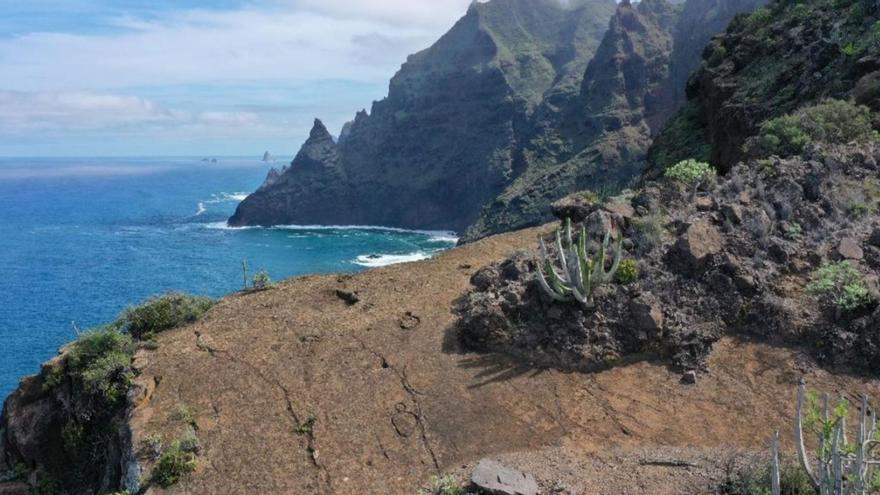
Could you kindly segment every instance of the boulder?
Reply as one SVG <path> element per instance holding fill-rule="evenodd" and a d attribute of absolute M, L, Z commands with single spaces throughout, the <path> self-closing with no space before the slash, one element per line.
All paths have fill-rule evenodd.
<path fill-rule="evenodd" d="M 875 227 L 872 232 L 868 240 L 868 242 L 871 246 L 880 247 L 880 227 Z"/>
<path fill-rule="evenodd" d="M 507 467 L 495 461 L 488 459 L 482 459 L 474 469 L 471 479 L 472 483 L 483 492 L 494 495 L 537 495 L 539 491 L 537 482 L 533 476 Z"/>
<path fill-rule="evenodd" d="M 338 289 L 336 292 L 337 297 L 345 302 L 349 305 L 354 305 L 361 301 L 357 291 L 350 291 Z"/>
<path fill-rule="evenodd" d="M 703 221 L 694 223 L 687 227 L 684 233 L 679 239 L 673 247 L 671 254 L 677 257 L 689 267 L 693 269 L 701 268 L 713 256 L 719 254 L 722 250 L 722 237 L 715 227 L 708 223 Z"/>
<path fill-rule="evenodd" d="M 605 234 L 610 233 L 612 237 L 616 237 L 618 233 L 617 225 L 612 214 L 603 210 L 597 210 L 588 215 L 584 222 L 588 233 L 592 238 L 599 239 L 604 239 Z"/>
<path fill-rule="evenodd" d="M 695 206 L 698 211 L 713 211 L 716 207 L 716 203 L 713 197 L 707 196 L 700 196 L 695 199 Z"/>
<path fill-rule="evenodd" d="M 743 220 L 743 209 L 741 206 L 734 204 L 730 205 L 726 205 L 722 208 L 722 212 L 725 218 L 729 221 L 735 225 L 741 224 Z"/>
<path fill-rule="evenodd" d="M 581 193 L 576 193 L 563 198 L 555 202 L 551 206 L 551 211 L 554 216 L 561 220 L 570 219 L 574 223 L 578 223 L 584 221 L 590 213 L 592 213 L 597 207 L 597 202 L 595 197 Z"/>
<path fill-rule="evenodd" d="M 694 370 L 689 370 L 682 375 L 681 382 L 688 385 L 693 385 L 697 383 L 697 372 Z"/>
<path fill-rule="evenodd" d="M 864 253 L 858 241 L 850 237 L 844 237 L 839 243 L 836 249 L 836 254 L 839 259 L 850 260 L 862 260 L 864 257 Z"/>
<path fill-rule="evenodd" d="M 651 293 L 645 293 L 630 301 L 630 313 L 635 327 L 639 332 L 641 338 L 642 334 L 646 339 L 649 334 L 659 332 L 662 328 L 664 319 L 663 315 L 662 308 L 656 298 Z"/>

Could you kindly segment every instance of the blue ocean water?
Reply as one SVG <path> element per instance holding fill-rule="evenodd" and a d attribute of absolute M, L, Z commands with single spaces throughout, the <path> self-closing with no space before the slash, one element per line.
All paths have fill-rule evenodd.
<path fill-rule="evenodd" d="M 172 289 L 217 297 L 242 288 L 241 260 L 247 260 L 252 272 L 265 269 L 274 280 L 309 273 L 360 271 L 373 266 L 427 257 L 454 244 L 455 238 L 450 234 L 371 228 L 314 228 L 304 227 L 227 229 L 224 222 L 242 198 L 260 184 L 270 166 L 255 159 L 223 158 L 214 163 L 193 159 L 0 159 L 0 402 L 7 397 L 22 376 L 37 372 L 41 362 L 56 354 L 58 347 L 76 337 L 73 327 L 88 328 L 114 319 L 125 307 Z"/>

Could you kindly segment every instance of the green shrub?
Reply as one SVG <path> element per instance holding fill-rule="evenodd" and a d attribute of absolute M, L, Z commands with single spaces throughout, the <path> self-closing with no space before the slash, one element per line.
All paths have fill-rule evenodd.
<path fill-rule="evenodd" d="M 749 139 L 745 149 L 752 155 L 761 157 L 775 154 L 784 157 L 800 154 L 806 145 L 812 143 L 843 144 L 853 141 L 862 141 L 877 140 L 877 135 L 872 126 L 872 116 L 869 108 L 846 101 L 830 99 L 816 105 L 804 108 L 793 113 L 766 121 L 761 127 L 760 135 Z"/>
<path fill-rule="evenodd" d="M 630 258 L 622 261 L 616 274 L 617 281 L 621 284 L 629 284 L 634 282 L 639 278 L 638 262 L 634 259 Z"/>
<path fill-rule="evenodd" d="M 112 407 L 121 403 L 124 399 L 135 373 L 132 364 L 133 355 L 136 347 L 131 336 L 122 333 L 114 326 L 105 326 L 85 333 L 73 344 L 69 348 L 65 358 L 65 373 L 73 382 L 75 388 L 94 398 L 100 403 L 94 406 Z"/>
<path fill-rule="evenodd" d="M 802 226 L 798 223 L 792 223 L 787 226 L 784 233 L 784 237 L 789 240 L 794 241 L 800 241 L 803 237 L 803 230 Z"/>
<path fill-rule="evenodd" d="M 848 202 L 847 206 L 847 210 L 850 215 L 857 217 L 862 216 L 866 214 L 870 211 L 870 207 L 862 200 L 853 199 Z"/>
<path fill-rule="evenodd" d="M 664 174 L 666 178 L 688 185 L 692 185 L 708 179 L 713 179 L 717 176 L 715 169 L 707 163 L 698 161 L 693 159 L 689 159 L 680 162 L 666 170 Z"/>
<path fill-rule="evenodd" d="M 147 340 L 158 333 L 181 326 L 193 323 L 202 317 L 215 303 L 211 298 L 194 296 L 177 293 L 170 293 L 165 295 L 152 298 L 142 305 L 127 309 L 121 316 L 117 324 L 121 325 L 122 329 L 138 340 Z"/>
<path fill-rule="evenodd" d="M 850 261 L 842 261 L 823 265 L 812 274 L 811 281 L 806 288 L 807 293 L 828 305 L 835 306 L 844 312 L 851 312 L 875 303 L 867 288 L 864 277 Z"/>
<path fill-rule="evenodd" d="M 649 252 L 662 245 L 666 232 L 663 222 L 663 217 L 657 214 L 641 217 L 636 217 L 631 220 L 633 232 L 633 240 L 638 250 L 643 253 Z"/>
<path fill-rule="evenodd" d="M 181 446 L 180 441 L 175 441 L 161 454 L 152 473 L 151 480 L 160 486 L 166 488 L 176 483 L 194 471 L 196 467 L 196 458 L 194 453 L 185 451 Z"/>
<path fill-rule="evenodd" d="M 172 413 L 172 419 L 176 420 L 189 425 L 195 425 L 195 419 L 194 415 L 191 410 L 187 405 L 183 404 L 178 404 Z"/>
<path fill-rule="evenodd" d="M 748 24 L 751 29 L 756 29 L 764 26 L 770 22 L 773 17 L 773 13 L 768 7 L 762 7 L 755 10 L 748 18 Z"/>
<path fill-rule="evenodd" d="M 432 478 L 428 489 L 419 491 L 417 495 L 464 495 L 464 490 L 454 477 L 450 475 L 441 478 L 436 476 Z"/>
<path fill-rule="evenodd" d="M 252 285 L 253 289 L 258 290 L 264 290 L 270 288 L 272 284 L 271 279 L 267 271 L 261 271 L 254 275 Z"/>

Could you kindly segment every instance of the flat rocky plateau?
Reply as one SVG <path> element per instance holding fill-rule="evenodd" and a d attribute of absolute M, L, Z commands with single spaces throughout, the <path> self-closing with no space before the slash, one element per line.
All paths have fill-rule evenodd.
<path fill-rule="evenodd" d="M 805 376 L 811 388 L 854 399 L 860 393 L 880 397 L 880 381 L 835 375 L 815 365 L 805 352 L 725 337 L 715 347 L 696 385 L 681 384 L 681 374 L 658 363 L 635 359 L 601 372 L 586 374 L 539 369 L 498 355 L 465 353 L 458 342 L 453 305 L 470 287 L 469 277 L 479 268 L 536 245 L 536 235 L 550 230 L 548 226 L 495 236 L 445 252 L 433 259 L 350 275 L 309 276 L 282 282 L 270 290 L 226 297 L 199 323 L 160 335 L 158 349 L 138 351 L 135 362 L 140 371 L 131 421 L 136 446 L 150 434 L 173 440 L 187 427 L 174 412 L 182 405 L 192 410 L 201 448 L 196 472 L 167 493 L 415 494 L 434 475 L 450 473 L 464 477 L 481 457 L 490 457 L 535 475 L 546 494 L 561 485 L 573 493 L 608 494 L 711 494 L 736 453 L 768 451 L 771 432 L 779 429 L 789 452 L 797 380 Z M 351 305 L 337 291 L 356 292 L 359 301 Z M 150 459 L 141 459 L 144 470 L 150 469 Z"/>

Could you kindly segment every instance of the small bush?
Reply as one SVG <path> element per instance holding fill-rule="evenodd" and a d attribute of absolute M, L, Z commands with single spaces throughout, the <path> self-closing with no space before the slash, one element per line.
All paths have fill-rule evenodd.
<path fill-rule="evenodd" d="M 639 278 L 638 262 L 634 259 L 629 258 L 621 261 L 616 276 L 618 283 L 623 284 L 629 284 L 634 282 Z"/>
<path fill-rule="evenodd" d="M 172 413 L 172 419 L 190 425 L 195 425 L 195 419 L 194 415 L 191 410 L 187 405 L 183 404 L 178 404 L 175 409 Z"/>
<path fill-rule="evenodd" d="M 844 144 L 853 141 L 877 140 L 877 134 L 873 129 L 870 109 L 845 101 L 832 99 L 800 110 L 794 113 L 766 121 L 761 127 L 760 135 L 749 139 L 745 149 L 754 156 L 778 155 L 783 157 L 797 155 L 801 153 L 806 145 L 811 143 Z"/>
<path fill-rule="evenodd" d="M 181 326 L 193 323 L 199 319 L 214 305 L 214 301 L 210 298 L 187 295 L 179 293 L 170 293 L 165 295 L 152 298 L 142 305 L 127 309 L 121 316 L 117 324 L 121 325 L 122 329 L 138 340 L 147 340 L 158 333 Z"/>
<path fill-rule="evenodd" d="M 787 226 L 784 233 L 784 237 L 789 240 L 794 241 L 800 241 L 803 237 L 803 230 L 802 226 L 798 223 L 792 223 Z"/>
<path fill-rule="evenodd" d="M 253 289 L 258 290 L 262 290 L 270 288 L 272 284 L 271 279 L 267 271 L 261 271 L 254 275 L 252 285 Z"/>
<path fill-rule="evenodd" d="M 706 180 L 713 179 L 717 176 L 715 169 L 707 163 L 698 161 L 693 159 L 689 159 L 680 162 L 666 170 L 664 174 L 666 178 L 688 185 L 693 185 Z"/>
<path fill-rule="evenodd" d="M 755 10 L 748 18 L 748 24 L 751 29 L 756 29 L 764 26 L 770 22 L 773 17 L 773 13 L 768 7 L 762 7 Z"/>
<path fill-rule="evenodd" d="M 464 490 L 454 477 L 450 475 L 441 478 L 436 476 L 432 478 L 428 489 L 419 491 L 417 495 L 464 495 Z"/>
<path fill-rule="evenodd" d="M 196 458 L 194 453 L 185 451 L 181 446 L 181 442 L 177 441 L 171 444 L 160 456 L 153 470 L 151 480 L 155 483 L 164 488 L 166 488 L 176 483 L 194 471 L 196 467 Z"/>
<path fill-rule="evenodd" d="M 83 391 L 98 401 L 95 407 L 112 407 L 121 403 L 124 399 L 135 373 L 132 364 L 135 345 L 131 337 L 122 333 L 112 326 L 106 326 L 83 334 L 68 350 L 65 360 L 65 371 L 67 376 L 72 379 L 76 388 Z"/>
<path fill-rule="evenodd" d="M 633 240 L 638 251 L 644 253 L 649 252 L 662 245 L 666 232 L 663 222 L 663 217 L 659 215 L 648 215 L 650 216 L 638 217 L 633 218 L 631 222 L 633 231 Z"/>
<path fill-rule="evenodd" d="M 871 305 L 874 301 L 866 285 L 863 275 L 848 260 L 835 263 L 825 264 L 814 272 L 809 283 L 806 288 L 806 292 L 827 305 L 834 306 L 845 312 L 850 312 Z"/>

